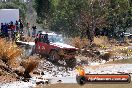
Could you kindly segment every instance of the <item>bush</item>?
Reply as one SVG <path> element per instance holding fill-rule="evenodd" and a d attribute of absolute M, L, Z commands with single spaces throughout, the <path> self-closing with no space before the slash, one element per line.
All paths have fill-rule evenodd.
<path fill-rule="evenodd" d="M 39 64 L 39 60 L 38 57 L 34 56 L 30 56 L 28 59 L 24 60 L 21 64 L 25 69 L 24 76 L 26 78 L 30 78 L 30 77 L 29 73 L 33 71 L 38 65 Z"/>
<path fill-rule="evenodd" d="M 107 48 L 108 44 L 109 46 L 109 42 L 106 36 L 102 36 L 98 37 L 94 37 L 94 44 L 99 47 L 103 48 Z M 106 44 L 107 46 L 105 46 Z"/>
<path fill-rule="evenodd" d="M 76 38 L 72 38 L 72 42 L 74 46 L 80 50 L 83 48 L 85 48 L 88 44 L 88 39 L 87 38 L 83 38 L 82 40 L 78 37 L 74 37 Z"/>
<path fill-rule="evenodd" d="M 112 54 L 108 52 L 106 53 L 105 54 L 100 56 L 100 58 L 104 60 L 109 61 L 110 57 L 111 59 Z"/>
<path fill-rule="evenodd" d="M 20 56 L 22 51 L 20 50 L 22 49 L 18 48 L 16 44 L 11 42 L 9 42 L 3 39 L 0 39 L 0 59 L 1 59 L 5 62 L 7 63 L 8 61 L 13 60 Z"/>
<path fill-rule="evenodd" d="M 88 47 L 90 43 L 89 42 L 87 38 L 83 38 L 82 40 L 78 37 L 74 37 L 76 38 L 72 38 L 72 40 L 71 40 L 74 46 L 77 48 L 81 49 L 86 47 L 87 45 Z M 108 40 L 106 36 L 101 36 L 99 37 L 94 37 L 94 45 L 102 48 L 106 48 L 108 47 L 103 45 L 110 45 Z"/>

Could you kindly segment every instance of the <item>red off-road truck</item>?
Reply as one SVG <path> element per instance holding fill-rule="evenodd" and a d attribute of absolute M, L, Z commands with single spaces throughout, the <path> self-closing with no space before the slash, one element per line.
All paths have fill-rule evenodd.
<path fill-rule="evenodd" d="M 63 40 L 62 36 L 55 33 L 49 33 L 43 32 L 39 32 L 37 35 L 36 39 L 35 40 L 35 45 L 34 49 L 35 53 L 42 55 L 48 56 L 48 59 L 53 62 L 58 62 L 60 60 L 65 60 L 66 64 L 68 65 L 66 66 L 73 67 L 76 65 L 76 60 L 75 55 L 77 50 L 78 49 L 74 47 L 66 44 L 63 42 Z"/>

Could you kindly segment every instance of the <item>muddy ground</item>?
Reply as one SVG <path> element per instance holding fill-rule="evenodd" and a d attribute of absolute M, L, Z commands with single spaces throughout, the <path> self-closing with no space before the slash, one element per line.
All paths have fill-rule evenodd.
<path fill-rule="evenodd" d="M 81 86 L 77 84 L 55 84 L 44 86 L 39 86 L 34 88 L 131 88 L 132 86 L 132 82 L 129 84 L 86 84 L 82 86 Z"/>
<path fill-rule="evenodd" d="M 110 62 L 106 62 L 105 60 L 101 60 L 97 58 L 98 59 L 94 59 L 87 57 L 86 57 L 82 55 L 78 55 L 77 58 L 77 65 L 75 68 L 71 69 L 64 66 L 52 63 L 45 58 L 42 58 L 38 60 L 40 61 L 38 67 L 31 72 L 30 74 L 32 78 L 28 81 L 30 82 L 25 82 L 20 79 L 18 80 L 14 78 L 11 76 L 0 76 L 0 88 L 129 88 L 132 86 L 132 82 L 129 84 L 86 84 L 82 86 L 78 85 L 76 82 L 76 74 L 78 73 L 77 68 L 77 67 L 82 66 L 86 71 L 86 73 L 103 74 L 111 74 L 128 73 L 132 74 L 132 61 L 131 54 L 129 59 L 125 57 L 121 56 L 121 59 L 119 56 L 118 60 L 114 61 L 114 63 L 112 59 L 110 59 Z M 31 54 L 25 52 L 27 56 Z M 33 63 L 32 66 L 34 66 Z M 47 84 L 45 83 L 48 82 Z M 119 46 L 118 48 L 120 48 Z M 29 67 L 31 67 L 30 65 Z"/>

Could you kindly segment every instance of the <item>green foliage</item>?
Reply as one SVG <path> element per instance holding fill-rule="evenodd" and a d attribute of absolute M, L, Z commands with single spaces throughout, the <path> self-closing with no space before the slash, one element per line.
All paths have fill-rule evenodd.
<path fill-rule="evenodd" d="M 79 31 L 76 27 L 76 25 L 75 21 L 82 9 L 86 9 L 87 6 L 86 3 L 87 0 L 82 0 L 84 1 L 80 0 L 74 0 L 76 1 L 72 0 L 62 0 L 64 1 L 60 0 L 56 0 L 58 1 L 54 3 L 54 1 L 51 2 L 52 7 L 51 10 L 52 8 L 51 12 L 52 16 L 50 17 L 52 17 L 51 24 L 52 22 L 51 26 L 51 30 L 63 33 L 63 34 L 67 34 L 69 36 L 75 36 L 79 35 Z"/>
<path fill-rule="evenodd" d="M 34 7 L 37 13 L 37 15 L 40 19 L 44 20 L 45 18 L 46 20 L 49 14 L 49 12 L 50 6 L 49 8 L 50 5 L 49 0 L 34 0 L 35 4 Z"/>
<path fill-rule="evenodd" d="M 107 20 L 109 23 L 110 28 L 116 29 L 114 30 L 116 31 L 120 31 L 120 29 L 123 29 L 123 31 L 127 30 L 125 29 L 132 26 L 131 23 L 131 19 L 132 21 L 131 16 L 131 8 L 129 4 L 131 4 L 126 0 L 111 0 L 111 1 L 110 5 L 108 9 L 109 9 L 109 14 L 107 18 Z"/>
<path fill-rule="evenodd" d="M 127 27 L 128 28 L 132 26 L 132 11 L 131 2 L 128 1 L 130 0 L 35 0 L 35 9 L 36 9 L 39 20 L 39 22 L 42 22 L 46 20 L 51 30 L 71 36 L 76 36 L 80 35 L 82 31 L 84 31 L 89 30 L 90 34 L 93 33 L 95 28 L 100 28 L 98 29 L 106 28 L 112 31 L 113 32 L 122 30 L 125 31 Z M 93 34 L 92 36 L 94 36 Z"/>

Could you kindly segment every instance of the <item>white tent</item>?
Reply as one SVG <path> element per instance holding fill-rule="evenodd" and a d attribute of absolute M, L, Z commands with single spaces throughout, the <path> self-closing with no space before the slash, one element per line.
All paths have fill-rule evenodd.
<path fill-rule="evenodd" d="M 19 9 L 0 9 L 0 23 L 9 23 L 12 21 L 14 23 L 17 21 L 15 20 L 19 20 Z M 1 25 L 2 24 L 0 24 L 0 25 Z"/>

